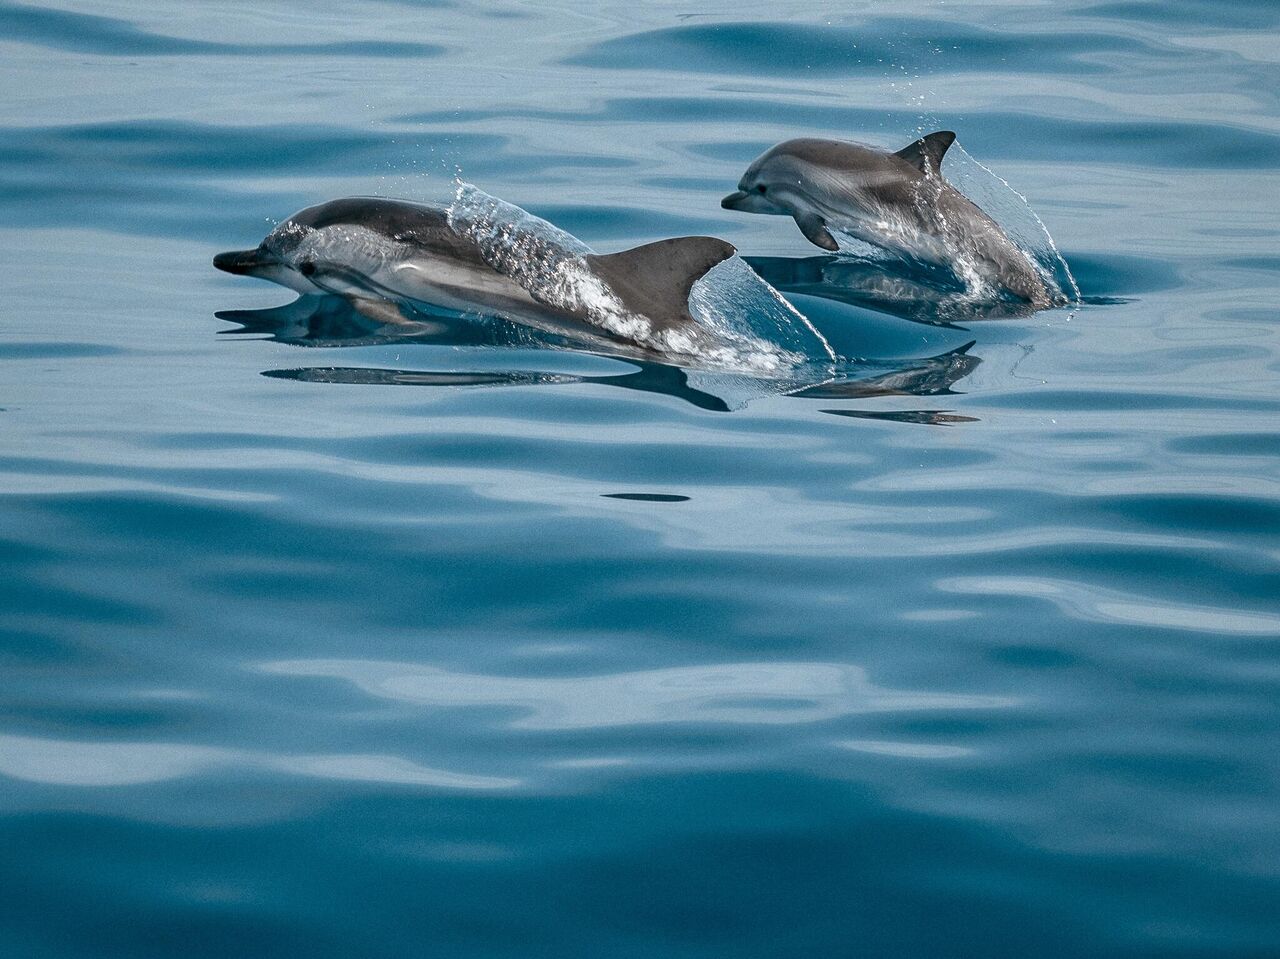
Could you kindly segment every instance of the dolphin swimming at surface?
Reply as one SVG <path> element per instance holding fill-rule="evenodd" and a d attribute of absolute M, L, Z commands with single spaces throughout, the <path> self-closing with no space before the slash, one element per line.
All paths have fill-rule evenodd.
<path fill-rule="evenodd" d="M 524 214 L 537 228 L 519 236 L 510 223 L 458 222 L 450 209 L 386 198 L 356 197 L 330 201 L 299 211 L 275 228 L 256 249 L 217 254 L 213 265 L 223 271 L 271 280 L 304 294 L 331 293 L 342 294 L 365 311 L 395 323 L 400 315 L 391 301 L 411 299 L 463 313 L 492 313 L 540 329 L 615 349 L 620 342 L 643 354 L 726 356 L 730 351 L 690 313 L 690 293 L 694 283 L 736 251 L 724 240 L 702 236 L 666 239 L 609 255 L 598 255 L 544 222 Z M 513 208 L 487 197 L 495 207 Z M 507 246 L 514 234 L 518 249 Z"/>
<path fill-rule="evenodd" d="M 722 199 L 721 207 L 745 212 L 792 216 L 807 240 L 829 251 L 841 249 L 832 230 L 914 259 L 951 268 L 962 281 L 994 284 L 1038 309 L 1064 304 L 1066 298 L 1049 284 L 1031 260 L 987 214 L 942 178 L 941 159 L 955 139 L 954 132 L 942 131 L 929 134 L 894 153 L 851 142 L 808 138 L 794 139 L 777 144 L 752 162 L 738 183 L 738 190 Z"/>

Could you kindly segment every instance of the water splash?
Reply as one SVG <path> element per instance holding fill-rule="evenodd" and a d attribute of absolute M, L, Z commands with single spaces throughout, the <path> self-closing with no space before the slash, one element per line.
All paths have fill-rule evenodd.
<path fill-rule="evenodd" d="M 1027 197 L 1016 189 L 1004 178 L 971 155 L 960 142 L 956 142 L 948 155 L 946 178 L 959 190 L 997 221 L 1014 242 L 1047 277 L 1055 289 L 1077 305 L 1082 301 L 1082 295 L 1076 279 L 1046 225 L 1031 206 Z"/>
<path fill-rule="evenodd" d="M 764 336 L 775 346 L 808 362 L 836 361 L 837 356 L 830 344 L 808 319 L 776 289 L 764 281 L 740 256 L 736 255 L 717 265 L 693 285 L 689 299 L 691 313 L 701 324 L 743 342 Z"/>
<path fill-rule="evenodd" d="M 586 315 L 592 323 L 618 338 L 700 368 L 769 377 L 786 377 L 815 363 L 830 364 L 836 359 L 830 346 L 805 317 L 736 256 L 717 265 L 695 283 L 689 298 L 690 313 L 698 323 L 693 329 L 663 328 L 649 317 L 628 309 L 618 295 L 593 271 L 586 259 L 594 250 L 570 234 L 512 204 L 487 194 L 472 185 L 458 180 L 447 214 L 450 227 L 475 243 L 487 263 L 522 286 L 535 300 L 551 307 Z"/>

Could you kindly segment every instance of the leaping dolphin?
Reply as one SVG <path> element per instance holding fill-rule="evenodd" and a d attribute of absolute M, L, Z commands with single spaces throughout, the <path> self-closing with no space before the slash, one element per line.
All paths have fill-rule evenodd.
<path fill-rule="evenodd" d="M 1050 287 L 1031 260 L 992 219 L 942 177 L 940 162 L 955 138 L 954 132 L 942 131 L 929 134 L 894 153 L 851 142 L 808 138 L 794 139 L 777 144 L 752 162 L 738 183 L 738 190 L 722 199 L 721 207 L 745 212 L 792 216 L 804 235 L 817 246 L 834 252 L 840 249 L 832 230 L 921 261 L 948 266 L 960 279 L 994 283 L 1038 309 L 1061 304 L 1066 299 Z"/>
<path fill-rule="evenodd" d="M 397 322 L 401 316 L 388 300 L 418 300 L 463 313 L 487 312 L 592 343 L 629 344 L 645 354 L 696 354 L 706 335 L 690 313 L 689 295 L 694 283 L 736 251 L 727 241 L 703 236 L 672 238 L 606 256 L 556 245 L 557 238 L 577 242 L 533 217 L 528 220 L 555 232 L 551 239 L 534 231 L 519 239 L 529 248 L 516 256 L 493 238 L 510 239 L 510 226 L 487 232 L 456 223 L 449 209 L 385 198 L 359 197 L 334 200 L 304 209 L 277 226 L 256 249 L 219 253 L 212 262 L 219 270 L 271 280 L 301 293 L 337 293 L 387 322 Z"/>

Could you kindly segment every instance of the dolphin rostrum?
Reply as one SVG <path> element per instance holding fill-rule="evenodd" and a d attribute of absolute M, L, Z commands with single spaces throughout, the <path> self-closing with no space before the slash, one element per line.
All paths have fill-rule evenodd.
<path fill-rule="evenodd" d="M 690 313 L 690 291 L 697 280 L 736 251 L 724 240 L 702 236 L 666 239 L 610 255 L 596 254 L 543 221 L 523 214 L 536 227 L 521 234 L 508 223 L 459 219 L 453 209 L 384 198 L 358 197 L 334 200 L 304 209 L 277 226 L 256 249 L 217 254 L 213 266 L 227 272 L 269 279 L 304 294 L 331 293 L 342 294 L 367 313 L 393 323 L 403 318 L 389 301 L 415 300 L 463 313 L 492 313 L 546 331 L 616 348 L 620 342 L 646 354 L 699 355 L 717 345 Z"/>
<path fill-rule="evenodd" d="M 832 230 L 917 260 L 948 267 L 968 285 L 994 284 L 1040 309 L 1066 301 L 1050 286 L 1031 260 L 992 219 L 942 177 L 941 160 L 955 138 L 954 132 L 941 131 L 929 134 L 893 154 L 853 142 L 803 138 L 778 143 L 751 163 L 738 184 L 738 190 L 722 199 L 721 207 L 745 212 L 791 216 L 808 240 L 832 252 L 840 249 Z"/>

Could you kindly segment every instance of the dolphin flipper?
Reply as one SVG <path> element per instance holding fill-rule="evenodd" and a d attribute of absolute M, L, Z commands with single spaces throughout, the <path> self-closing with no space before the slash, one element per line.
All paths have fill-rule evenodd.
<path fill-rule="evenodd" d="M 815 214 L 797 214 L 795 218 L 795 222 L 808 240 L 812 243 L 824 249 L 837 253 L 841 247 L 827 228 L 823 219 Z"/>
<path fill-rule="evenodd" d="M 736 249 L 727 242 L 714 237 L 696 236 L 662 240 L 614 254 L 589 254 L 585 258 L 593 270 L 632 312 L 648 317 L 659 328 L 678 328 L 695 322 L 689 312 L 689 294 L 693 284 L 716 265 L 734 255 Z"/>
<path fill-rule="evenodd" d="M 420 326 L 420 322 L 404 315 L 397 300 L 351 295 L 346 297 L 355 311 L 369 319 L 387 326 Z"/>
<path fill-rule="evenodd" d="M 938 131 L 927 135 L 898 151 L 895 155 L 917 167 L 922 173 L 935 175 L 939 174 L 943 157 L 956 138 L 956 134 L 951 131 Z"/>

